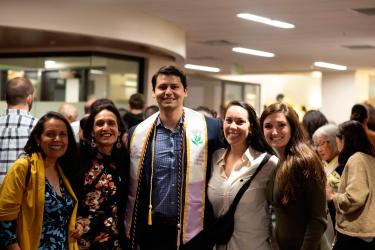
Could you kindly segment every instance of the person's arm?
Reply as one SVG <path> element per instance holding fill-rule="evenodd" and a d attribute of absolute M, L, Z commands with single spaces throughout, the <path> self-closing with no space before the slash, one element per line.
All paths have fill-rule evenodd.
<path fill-rule="evenodd" d="M 20 211 L 22 201 L 25 190 L 25 185 L 28 168 L 28 163 L 26 159 L 24 160 L 17 160 L 12 166 L 8 172 L 0 189 L 0 242 L 6 246 L 11 247 L 8 249 L 17 249 L 18 245 L 17 240 L 16 220 Z"/>
<path fill-rule="evenodd" d="M 307 225 L 301 250 L 314 250 L 319 249 L 320 242 L 323 234 L 327 226 L 326 200 L 325 186 L 319 183 L 314 180 L 310 180 L 306 179 L 306 191 L 304 194 L 306 203 L 307 215 Z"/>
<path fill-rule="evenodd" d="M 335 193 L 332 198 L 338 213 L 345 214 L 351 213 L 363 207 L 368 197 L 370 190 L 368 183 L 366 172 L 366 163 L 363 158 L 354 157 L 349 159 L 345 167 L 345 173 L 346 185 L 344 193 Z"/>

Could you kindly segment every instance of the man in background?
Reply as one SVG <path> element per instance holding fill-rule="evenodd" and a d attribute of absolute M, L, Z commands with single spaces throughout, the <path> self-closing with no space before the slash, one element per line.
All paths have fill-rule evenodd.
<path fill-rule="evenodd" d="M 5 113 L 0 116 L 0 184 L 1 184 L 7 172 L 13 163 L 23 151 L 23 149 L 28 139 L 32 129 L 35 125 L 37 121 L 29 112 L 31 110 L 33 102 L 34 90 L 32 83 L 27 79 L 23 77 L 17 77 L 8 81 L 6 86 L 5 95 L 7 106 Z"/>
<path fill-rule="evenodd" d="M 366 106 L 362 104 L 356 104 L 352 107 L 351 112 L 350 120 L 354 120 L 360 122 L 363 126 L 370 141 L 373 146 L 375 146 L 375 132 L 369 129 L 367 124 L 369 117 L 369 112 Z"/>
<path fill-rule="evenodd" d="M 143 111 L 145 103 L 144 104 L 144 99 L 143 95 L 139 93 L 134 93 L 136 94 L 131 95 L 129 101 L 129 111 L 124 115 L 123 119 L 128 129 L 138 124 L 143 121 Z"/>
<path fill-rule="evenodd" d="M 70 123 L 77 121 L 78 116 L 78 112 L 76 107 L 74 104 L 68 103 L 62 103 L 59 108 L 58 111 L 60 113 L 65 116 Z"/>

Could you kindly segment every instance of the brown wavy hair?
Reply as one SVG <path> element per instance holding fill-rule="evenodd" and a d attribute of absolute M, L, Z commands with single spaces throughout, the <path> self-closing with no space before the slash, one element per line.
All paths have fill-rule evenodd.
<path fill-rule="evenodd" d="M 279 112 L 284 114 L 291 128 L 291 137 L 285 148 L 284 154 L 285 158 L 276 174 L 276 180 L 281 194 L 281 201 L 285 206 L 290 200 L 295 200 L 303 193 L 307 181 L 315 181 L 324 187 L 326 183 L 326 177 L 321 160 L 310 146 L 298 118 L 298 116 L 294 109 L 288 105 L 283 103 L 274 103 L 267 107 L 263 112 L 260 119 L 261 128 L 264 134 L 264 120 L 271 114 Z"/>

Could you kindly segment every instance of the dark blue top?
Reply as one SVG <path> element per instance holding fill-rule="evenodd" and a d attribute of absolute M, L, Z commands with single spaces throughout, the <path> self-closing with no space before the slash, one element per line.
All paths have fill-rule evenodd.
<path fill-rule="evenodd" d="M 42 230 L 39 246 L 38 250 L 52 250 L 56 249 L 61 250 L 68 250 L 68 229 L 70 217 L 74 206 L 73 199 L 67 191 L 61 179 L 60 180 L 60 187 L 62 195 L 61 197 L 56 193 L 52 186 L 46 178 L 45 183 L 45 199 Z M 6 246 L 16 242 L 16 220 L 12 221 L 0 221 L 0 242 Z"/>

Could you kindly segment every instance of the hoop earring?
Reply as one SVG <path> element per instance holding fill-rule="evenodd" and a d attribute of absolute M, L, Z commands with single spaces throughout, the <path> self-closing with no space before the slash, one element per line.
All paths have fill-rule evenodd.
<path fill-rule="evenodd" d="M 97 145 L 94 139 L 94 137 L 92 137 L 91 142 L 90 144 L 92 148 L 95 148 Z"/>
<path fill-rule="evenodd" d="M 120 149 L 122 145 L 121 142 L 120 138 L 118 137 L 116 145 L 117 148 Z"/>

